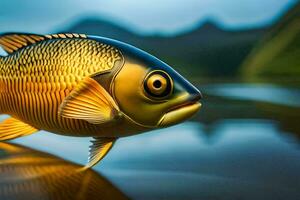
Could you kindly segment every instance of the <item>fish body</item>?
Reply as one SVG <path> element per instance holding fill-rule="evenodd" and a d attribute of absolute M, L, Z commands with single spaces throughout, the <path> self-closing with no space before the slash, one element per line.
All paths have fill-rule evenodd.
<path fill-rule="evenodd" d="M 80 39 L 70 39 L 60 38 L 40 42 L 34 45 L 31 45 L 4 58 L 1 64 L 0 77 L 0 111 L 10 115 L 39 129 L 61 134 L 65 135 L 82 136 L 94 136 L 101 135 L 99 125 L 91 124 L 86 121 L 62 117 L 58 112 L 59 107 L 62 102 L 83 78 L 98 73 L 104 72 L 113 68 L 115 64 L 121 63 L 123 58 L 119 51 L 112 47 L 92 40 Z"/>
<path fill-rule="evenodd" d="M 13 33 L 0 36 L 0 45 L 9 55 L 0 58 L 0 112 L 12 116 L 0 124 L 0 140 L 7 140 L 34 133 L 39 130 L 44 130 L 63 135 L 86 137 L 95 137 L 92 147 L 91 145 L 89 166 L 95 165 L 109 151 L 117 138 L 137 134 L 145 131 L 169 126 L 181 122 L 195 113 L 200 107 L 198 101 L 201 96 L 199 91 L 170 67 L 161 61 L 145 52 L 125 43 L 105 38 L 80 34 L 64 34 L 50 35 L 20 34 Z"/>

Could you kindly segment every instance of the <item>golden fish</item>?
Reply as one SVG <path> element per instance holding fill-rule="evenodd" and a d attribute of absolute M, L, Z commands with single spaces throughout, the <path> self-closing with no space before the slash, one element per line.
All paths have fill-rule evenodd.
<path fill-rule="evenodd" d="M 89 161 L 86 167 L 91 167 L 101 160 L 113 146 L 117 138 L 136 134 L 158 128 L 170 126 L 183 121 L 198 111 L 201 105 L 199 101 L 201 95 L 198 90 L 169 66 L 156 58 L 139 49 L 127 44 L 111 39 L 80 34 L 65 34 L 43 35 L 10 33 L 0 36 L 0 45 L 9 55 L 0 57 L 0 112 L 12 116 L 0 124 L 0 140 L 7 140 L 31 134 L 40 130 L 44 130 L 63 135 L 78 136 L 83 137 L 87 136 L 94 137 L 90 150 Z"/>
<path fill-rule="evenodd" d="M 86 199 L 91 200 L 108 199 L 121 200 L 130 199 L 107 180 L 99 174 L 91 169 L 83 170 L 80 166 L 49 154 L 37 151 L 20 145 L 4 143 L 0 143 L 0 200 L 21 200 L 28 199 L 32 200 L 36 199 L 59 200 L 82 200 Z"/>

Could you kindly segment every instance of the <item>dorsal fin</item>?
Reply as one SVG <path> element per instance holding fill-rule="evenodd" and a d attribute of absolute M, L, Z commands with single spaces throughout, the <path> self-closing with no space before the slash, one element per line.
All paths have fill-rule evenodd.
<path fill-rule="evenodd" d="M 20 49 L 32 44 L 45 40 L 61 38 L 84 38 L 88 37 L 85 34 L 67 33 L 54 34 L 46 35 L 31 34 L 23 33 L 8 33 L 0 35 L 0 46 L 8 53 L 12 53 Z"/>

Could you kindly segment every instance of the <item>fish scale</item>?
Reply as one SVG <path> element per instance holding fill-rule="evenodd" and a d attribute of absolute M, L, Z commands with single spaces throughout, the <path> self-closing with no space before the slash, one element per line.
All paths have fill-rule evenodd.
<path fill-rule="evenodd" d="M 112 69 L 116 61 L 122 61 L 122 54 L 115 48 L 109 45 L 103 44 L 93 40 L 73 38 L 58 38 L 56 39 L 41 41 L 35 44 L 30 45 L 3 58 L 0 62 L 0 108 L 2 113 L 9 114 L 37 128 L 65 134 L 90 135 L 99 135 L 97 126 L 82 120 L 63 118 L 58 114 L 58 110 L 65 97 L 70 93 L 83 78 L 101 72 Z"/>

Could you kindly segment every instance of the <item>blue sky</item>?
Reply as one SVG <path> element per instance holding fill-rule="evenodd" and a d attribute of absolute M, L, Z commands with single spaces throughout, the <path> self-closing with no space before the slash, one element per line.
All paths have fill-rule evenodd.
<path fill-rule="evenodd" d="M 212 19 L 223 26 L 231 28 L 241 28 L 259 26 L 270 23 L 280 15 L 284 11 L 293 5 L 298 0 L 182 0 L 103 0 L 53 0 L 49 1 L 41 0 L 1 0 L 0 7 L 0 32 L 15 31 L 44 33 L 57 31 L 63 27 L 71 24 L 85 16 L 98 16 L 115 22 L 128 27 L 133 30 L 141 33 L 150 34 L 154 33 L 171 34 L 190 28 L 208 19 Z"/>

